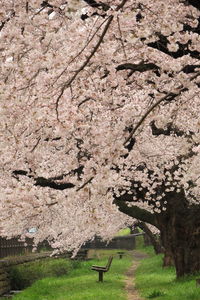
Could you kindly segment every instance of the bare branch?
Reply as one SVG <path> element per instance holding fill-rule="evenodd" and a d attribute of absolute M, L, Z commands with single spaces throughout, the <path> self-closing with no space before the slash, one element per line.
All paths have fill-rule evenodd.
<path fill-rule="evenodd" d="M 32 153 L 34 151 L 38 145 L 41 139 L 41 137 L 39 137 L 36 143 L 33 148 L 32 148 L 30 152 Z"/>
<path fill-rule="evenodd" d="M 0 31 L 3 29 L 7 22 L 9 22 L 14 16 L 15 18 L 15 12 L 13 11 L 10 17 L 9 17 L 4 21 L 1 22 L 0 27 Z"/>
<path fill-rule="evenodd" d="M 86 185 L 92 181 L 94 177 L 92 177 L 89 179 L 82 185 L 78 188 L 77 189 L 76 191 L 78 191 L 85 187 Z"/>
<path fill-rule="evenodd" d="M 127 57 L 124 43 L 123 38 L 123 37 L 120 25 L 119 16 L 117 16 L 117 20 L 118 28 L 120 36 L 120 41 L 122 45 L 122 47 L 124 54 L 125 59 L 127 60 Z"/>
<path fill-rule="evenodd" d="M 88 101 L 93 100 L 91 101 L 95 101 L 96 100 L 89 97 L 88 97 L 83 100 L 78 104 L 78 108 L 80 108 L 80 106 Z"/>

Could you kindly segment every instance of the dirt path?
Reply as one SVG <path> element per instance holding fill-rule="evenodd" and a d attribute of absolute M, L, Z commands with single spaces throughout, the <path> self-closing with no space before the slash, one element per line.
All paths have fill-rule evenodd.
<path fill-rule="evenodd" d="M 131 300 L 142 300 L 142 299 L 139 295 L 135 287 L 134 279 L 134 275 L 137 268 L 141 260 L 147 257 L 148 255 L 141 253 L 137 251 L 133 251 L 133 263 L 131 267 L 129 269 L 126 274 L 127 277 L 125 281 L 126 284 L 125 289 L 127 293 L 128 298 L 126 299 Z"/>

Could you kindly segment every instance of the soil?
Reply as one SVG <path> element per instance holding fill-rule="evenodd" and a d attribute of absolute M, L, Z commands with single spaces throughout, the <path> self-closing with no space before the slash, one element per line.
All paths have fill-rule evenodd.
<path fill-rule="evenodd" d="M 127 299 L 130 300 L 143 300 L 139 295 L 137 289 L 135 288 L 135 284 L 134 275 L 137 268 L 140 263 L 140 261 L 148 256 L 147 254 L 141 253 L 137 251 L 133 251 L 132 256 L 133 254 L 133 263 L 131 267 L 129 269 L 126 274 L 125 287 L 125 289 L 127 293 Z"/>

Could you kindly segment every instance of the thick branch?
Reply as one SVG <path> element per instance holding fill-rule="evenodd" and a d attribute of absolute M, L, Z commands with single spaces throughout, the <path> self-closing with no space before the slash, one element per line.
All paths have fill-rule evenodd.
<path fill-rule="evenodd" d="M 139 64 L 125 63 L 118 66 L 116 68 L 117 71 L 124 70 L 131 70 L 128 76 L 130 77 L 133 73 L 137 71 L 140 72 L 145 72 L 151 70 L 158 70 L 159 68 L 158 66 L 152 63 L 148 63 L 140 62 Z"/>
<path fill-rule="evenodd" d="M 90 6 L 94 8 L 99 8 L 105 11 L 109 10 L 110 8 L 110 6 L 108 4 L 100 2 L 96 2 L 95 0 L 82 0 L 85 2 Z"/>
<path fill-rule="evenodd" d="M 182 130 L 181 130 L 176 127 L 171 126 L 173 125 L 172 123 L 168 123 L 166 126 L 166 128 L 158 128 L 156 125 L 154 120 L 150 122 L 150 126 L 152 131 L 152 135 L 157 136 L 161 135 L 170 136 L 171 134 L 175 134 L 177 136 L 191 137 L 193 133 L 191 131 L 190 134 L 187 133 Z"/>
<path fill-rule="evenodd" d="M 200 10 L 200 1 L 198 0 L 188 0 L 184 2 L 188 2 L 190 5 L 195 7 Z"/>
<path fill-rule="evenodd" d="M 35 179 L 35 185 L 38 186 L 44 187 L 48 187 L 58 190 L 63 190 L 67 189 L 75 187 L 74 186 L 74 184 L 70 183 L 56 183 L 55 181 L 49 180 L 43 177 L 39 177 Z"/>
<path fill-rule="evenodd" d="M 162 253 L 164 252 L 164 248 L 162 246 L 156 238 L 155 236 L 144 222 L 139 222 L 138 221 L 137 226 L 141 229 L 147 234 L 150 239 L 153 246 L 156 254 Z"/>
<path fill-rule="evenodd" d="M 35 182 L 35 186 L 46 187 L 52 188 L 58 190 L 63 190 L 71 188 L 75 187 L 74 186 L 74 184 L 70 183 L 71 182 L 63 183 L 59 183 L 55 181 L 59 179 L 61 180 L 64 176 L 64 174 L 57 177 L 52 178 L 36 177 L 36 178 L 32 175 L 27 172 L 28 171 L 20 170 L 16 170 L 14 171 L 13 172 L 13 176 L 17 179 L 19 179 L 19 176 L 26 176 L 29 178 L 33 178 Z"/>
<path fill-rule="evenodd" d="M 187 65 L 184 67 L 182 68 L 184 69 L 180 70 L 187 74 L 192 73 L 194 73 L 196 70 L 196 68 L 200 68 L 200 65 Z"/>
<path fill-rule="evenodd" d="M 115 198 L 114 202 L 117 206 L 120 211 L 130 216 L 143 222 L 149 223 L 150 224 L 156 226 L 156 223 L 155 216 L 149 212 L 144 209 L 142 209 L 136 206 L 130 206 L 132 207 L 127 206 L 127 205 L 124 199 L 119 198 Z"/>

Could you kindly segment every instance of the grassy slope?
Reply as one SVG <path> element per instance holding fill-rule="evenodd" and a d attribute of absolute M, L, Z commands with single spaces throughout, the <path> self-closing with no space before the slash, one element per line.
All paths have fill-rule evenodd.
<path fill-rule="evenodd" d="M 105 265 L 108 259 L 94 260 L 83 262 L 80 264 L 79 268 L 72 270 L 69 275 L 58 278 L 47 278 L 40 280 L 36 282 L 30 287 L 25 290 L 18 295 L 13 298 L 13 300 L 83 300 L 103 300 L 107 299 L 112 300 L 126 300 L 126 296 L 124 292 L 124 273 L 131 264 L 131 259 L 127 257 L 120 260 L 116 257 L 115 257 L 108 273 L 104 274 L 104 282 L 99 284 L 98 280 L 98 272 L 93 271 L 89 270 L 92 264 Z M 104 252 L 105 255 L 105 249 Z"/>
<path fill-rule="evenodd" d="M 176 280 L 175 272 L 174 267 L 162 268 L 162 257 L 160 254 L 159 256 L 151 255 L 151 257 L 147 259 L 143 260 L 136 272 L 136 287 L 138 288 L 141 295 L 144 299 L 167 300 L 200 300 L 200 288 L 196 286 L 195 278 L 200 277 L 200 274 L 196 276 L 187 277 L 180 280 Z M 148 251 L 149 254 L 152 254 L 152 251 Z"/>

